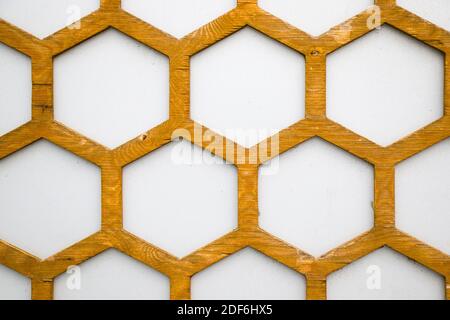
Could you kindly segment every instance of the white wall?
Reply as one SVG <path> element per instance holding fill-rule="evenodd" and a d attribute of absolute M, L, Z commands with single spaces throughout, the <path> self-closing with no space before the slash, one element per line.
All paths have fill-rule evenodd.
<path fill-rule="evenodd" d="M 17 0 L 13 1 L 7 0 L 0 0 L 0 8 L 1 18 L 6 20 L 12 23 L 18 27 L 27 31 L 37 37 L 42 39 L 74 22 L 94 11 L 99 7 L 100 0 Z"/>
<path fill-rule="evenodd" d="M 25 123 L 31 119 L 31 110 L 30 106 L 31 102 L 31 60 L 30 58 L 3 44 L 0 44 L 0 102 L 2 106 L 0 109 L 0 117 L 2 120 L 0 123 L 0 136 Z"/>
<path fill-rule="evenodd" d="M 0 300 L 27 300 L 31 299 L 31 280 L 26 278 L 22 276 L 18 273 L 13 270 L 6 267 L 0 264 Z"/>
<path fill-rule="evenodd" d="M 170 295 L 170 289 L 169 280 L 166 276 L 127 256 L 114 249 L 110 249 L 91 259 L 85 262 L 78 268 L 72 269 L 67 273 L 63 274 L 56 278 L 55 285 L 55 299 L 60 300 L 96 300 L 100 299 L 115 300 L 125 299 L 142 300 L 156 299 L 161 300 L 169 299 Z M 79 282 L 73 280 L 75 275 L 79 275 Z"/>
<path fill-rule="evenodd" d="M 334 273 L 328 277 L 327 295 L 329 299 L 338 300 L 375 300 L 379 299 L 402 300 L 442 299 L 445 293 L 443 282 L 443 277 L 431 272 L 422 266 L 388 248 L 382 248 L 354 262 L 343 269 Z"/>
<path fill-rule="evenodd" d="M 100 230 L 101 200 L 100 169 L 94 165 L 45 140 L 40 140 L 27 147 L 3 159 L 0 168 L 0 192 L 1 196 L 0 207 L 0 230 L 1 238 L 26 251 L 40 258 L 44 259 L 58 252 Z"/>
<path fill-rule="evenodd" d="M 300 54 L 287 48 L 282 44 L 272 41 L 267 37 L 251 28 L 247 27 L 194 56 L 191 60 L 191 117 L 199 123 L 246 147 L 250 147 L 266 138 L 298 121 L 304 117 L 305 67 L 304 57 Z"/>
<path fill-rule="evenodd" d="M 143 45 L 129 37 L 113 29 L 109 29 L 104 32 L 61 55 L 54 59 L 54 84 L 55 92 L 54 97 L 55 119 L 98 142 L 110 148 L 114 148 L 132 139 L 168 119 L 169 91 L 169 65 L 167 57 Z"/>
<path fill-rule="evenodd" d="M 392 29 L 383 27 L 331 55 L 328 60 L 328 116 L 382 145 L 387 145 L 442 115 L 443 81 L 443 59 L 441 54 Z M 167 118 L 168 80 L 167 58 L 110 29 L 55 59 L 55 112 L 57 119 L 109 147 L 115 147 Z M 304 57 L 250 29 L 245 29 L 192 58 L 192 117 L 216 130 L 247 129 L 247 135 L 236 139 L 244 145 L 251 145 L 271 132 L 301 119 L 304 114 Z M 312 140 L 282 156 L 275 175 L 261 177 L 260 201 L 261 221 L 264 228 L 317 256 L 370 228 L 373 179 L 371 166 L 320 140 Z M 43 258 L 98 230 L 100 189 L 98 168 L 46 142 L 39 142 L 0 162 L 0 237 Z M 235 168 L 224 164 L 175 166 L 169 145 L 124 169 L 125 228 L 181 257 L 236 227 L 237 185 Z M 398 227 L 449 254 L 449 172 L 450 149 L 447 141 L 399 165 L 396 184 Z M 329 298 L 420 298 L 439 299 L 444 297 L 443 278 L 384 248 L 330 276 Z M 302 276 L 247 248 L 193 277 L 193 298 L 304 298 L 304 280 Z M 168 281 L 166 277 L 115 251 L 109 251 L 81 265 L 82 291 L 67 290 L 68 275 L 62 275 L 56 282 L 56 299 L 101 298 L 168 298 Z M 190 6 L 186 0 L 142 1 L 124 0 L 124 7 L 130 12 L 177 37 L 181 37 L 233 7 L 235 0 L 195 0 Z M 0 0 L 0 17 L 42 38 L 98 7 L 98 0 Z M 29 59 L 0 44 L 0 135 L 29 120 L 31 92 Z M 315 36 L 370 6 L 372 1 L 327 1 L 261 0 L 261 6 Z M 449 30 L 450 9 L 448 0 L 398 0 L 401 5 Z M 8 269 L 0 267 L 0 298 L 29 298 L 29 281 Z M 380 267 L 383 290 L 367 291 L 368 266 Z M 211 223 L 205 226 L 185 217 L 187 212 L 211 218 Z M 336 225 L 342 215 L 347 217 L 345 225 Z M 290 224 L 275 218 L 278 211 Z M 177 233 L 184 225 L 190 226 L 186 233 Z M 24 224 L 22 211 L 33 225 Z M 152 219 L 157 219 L 159 227 L 152 229 Z M 164 231 L 175 220 L 176 228 Z M 174 184 L 161 184 L 164 178 Z M 39 207 L 30 208 L 38 199 Z M 308 201 L 299 201 L 301 193 Z M 110 67 L 119 63 L 112 74 Z M 392 122 L 385 121 L 387 112 Z M 155 202 L 150 194 L 158 194 Z"/>
<path fill-rule="evenodd" d="M 294 300 L 305 299 L 306 286 L 304 277 L 292 270 L 272 259 L 250 248 L 246 248 L 238 252 L 207 269 L 195 275 L 192 279 L 192 299 L 256 299 L 261 300 L 268 299 L 272 299 L 276 300 L 281 299 Z"/>
<path fill-rule="evenodd" d="M 185 140 L 178 142 L 174 142 L 161 148 L 124 168 L 123 173 L 124 228 L 141 238 L 181 258 L 235 229 L 237 225 L 237 169 L 233 166 L 224 164 L 216 157 L 210 159 L 218 162 L 211 164 L 203 163 L 202 158 L 211 155 L 207 152 Z"/>

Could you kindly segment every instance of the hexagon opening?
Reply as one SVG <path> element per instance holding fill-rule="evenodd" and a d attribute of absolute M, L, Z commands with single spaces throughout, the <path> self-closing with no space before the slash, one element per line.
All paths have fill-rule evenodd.
<path fill-rule="evenodd" d="M 187 141 L 183 140 L 178 142 L 173 142 L 153 152 L 125 167 L 123 173 L 123 190 L 124 228 L 141 238 L 181 258 L 233 230 L 237 224 L 237 171 L 235 167 L 212 155 Z"/>
<path fill-rule="evenodd" d="M 202 271 L 194 276 L 191 283 L 192 298 L 204 300 L 268 300 L 272 299 L 295 300 L 305 299 L 306 293 L 306 282 L 304 276 L 292 270 L 278 262 L 250 248 L 246 248 L 236 253 L 235 253 Z"/>
<path fill-rule="evenodd" d="M 31 299 L 31 281 L 27 278 L 7 267 L 0 264 L 0 300 L 27 300 Z"/>
<path fill-rule="evenodd" d="M 389 248 L 385 247 L 374 252 L 354 262 L 342 269 L 328 276 L 327 283 L 327 298 L 331 300 L 427 300 L 444 299 L 444 290 L 445 286 L 443 277 Z"/>
<path fill-rule="evenodd" d="M 259 198 L 260 226 L 269 232 L 282 239 L 315 256 L 319 256 L 338 246 L 371 229 L 373 225 L 373 167 L 369 164 L 329 143 L 319 138 L 312 138 L 271 161 L 280 161 L 274 166 L 278 170 L 273 170 L 271 175 L 259 175 Z"/>
<path fill-rule="evenodd" d="M 233 9 L 236 5 L 236 0 L 192 0 L 188 1 L 184 0 L 167 0 L 161 1 L 149 0 L 145 1 L 139 0 L 122 0 L 122 8 L 150 24 L 178 38 L 180 38 L 188 34 Z"/>
<path fill-rule="evenodd" d="M 31 96 L 32 92 L 31 75 L 31 59 L 19 52 L 1 43 L 0 44 L 0 106 L 0 136 L 10 131 L 31 120 Z"/>
<path fill-rule="evenodd" d="M 205 126 L 244 146 L 249 147 L 257 143 L 300 120 L 304 117 L 305 77 L 305 68 L 303 55 L 271 39 L 250 27 L 246 27 L 209 48 L 191 57 L 191 115 L 192 119 Z"/>
<path fill-rule="evenodd" d="M 0 161 L 0 193 L 2 197 L 0 204 L 0 238 L 40 258 L 46 258 L 64 249 L 98 231 L 101 224 L 101 192 L 100 169 L 94 165 L 45 140 L 41 140 L 5 158 Z"/>
<path fill-rule="evenodd" d="M 448 232 L 450 224 L 450 170 L 447 169 L 450 162 L 450 138 L 447 139 L 412 157 L 397 165 L 396 170 L 396 181 L 395 185 L 396 197 L 396 226 L 403 231 L 444 252 L 450 255 L 450 233 Z"/>
<path fill-rule="evenodd" d="M 339 24 L 365 10 L 374 4 L 374 0 L 342 0 L 338 1 L 332 0 L 317 0 L 313 1 L 305 0 L 259 0 L 258 3 L 260 7 L 296 27 L 314 36 L 318 36 L 324 33 L 334 26 Z"/>
<path fill-rule="evenodd" d="M 444 109 L 443 105 L 444 89 L 444 57 L 442 53 L 387 25 L 383 25 L 380 30 L 374 30 L 363 37 L 329 55 L 327 59 L 327 117 L 382 146 L 387 146 L 442 117 Z"/>
<path fill-rule="evenodd" d="M 110 249 L 76 267 L 72 267 L 69 271 L 56 278 L 55 283 L 55 299 L 62 300 L 155 300 L 169 299 L 170 293 L 169 279 L 163 274 L 132 258 L 114 249 Z"/>
<path fill-rule="evenodd" d="M 5 20 L 30 33 L 42 39 L 66 27 L 70 26 L 75 22 L 98 9 L 100 5 L 100 0 L 42 0 L 38 1 L 32 0 L 16 0 L 14 1 L 0 1 L 0 17 Z M 72 27 L 77 28 L 74 24 Z"/>
<path fill-rule="evenodd" d="M 134 138 L 167 120 L 169 116 L 169 70 L 167 57 L 114 29 L 111 28 L 55 58 L 54 65 L 54 88 L 55 119 L 88 137 L 101 143 L 110 148 L 114 148 Z M 123 63 L 130 60 L 134 62 L 131 64 Z"/>

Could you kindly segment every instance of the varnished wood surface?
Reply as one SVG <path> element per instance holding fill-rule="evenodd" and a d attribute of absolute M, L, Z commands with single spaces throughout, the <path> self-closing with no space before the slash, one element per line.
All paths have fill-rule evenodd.
<path fill-rule="evenodd" d="M 46 139 L 99 166 L 102 171 L 102 230 L 43 261 L 4 241 L 0 240 L 0 262 L 32 280 L 32 299 L 53 299 L 53 280 L 71 265 L 78 264 L 110 248 L 115 248 L 168 276 L 171 282 L 171 299 L 190 299 L 190 277 L 248 245 L 305 276 L 307 283 L 307 299 L 326 299 L 326 276 L 383 246 L 388 246 L 445 277 L 446 281 L 446 297 L 450 299 L 450 256 L 396 229 L 395 224 L 395 165 L 450 136 L 450 33 L 397 6 L 394 0 L 379 0 L 374 2 L 381 8 L 381 23 L 388 24 L 445 53 L 445 116 L 388 147 L 382 147 L 326 118 L 326 56 L 336 50 L 371 31 L 366 25 L 371 13 L 363 12 L 318 37 L 313 37 L 259 8 L 255 0 L 239 0 L 236 8 L 181 39 L 177 39 L 120 9 L 120 0 L 102 0 L 100 9 L 81 20 L 81 29 L 63 29 L 41 40 L 0 19 L 0 41 L 32 58 L 32 121 L 0 137 L 0 160 L 40 139 Z M 174 131 L 181 128 L 193 134 L 195 124 L 190 118 L 190 57 L 246 26 L 249 26 L 303 54 L 306 59 L 306 118 L 279 132 L 280 149 L 265 159 L 258 158 L 255 164 L 249 160 L 250 155 L 268 148 L 264 142 L 250 149 L 245 149 L 225 139 L 223 144 L 233 147 L 209 151 L 237 165 L 238 171 L 238 227 L 234 231 L 180 259 L 136 237 L 123 229 L 122 218 L 122 167 L 170 142 Z M 110 27 L 114 28 L 169 57 L 170 61 L 170 119 L 136 138 L 113 150 L 107 148 L 55 121 L 53 117 L 53 58 Z M 316 135 L 374 165 L 375 171 L 374 229 L 316 258 L 258 228 L 258 169 L 259 165 Z M 198 142 L 204 149 L 211 149 L 208 141 Z"/>

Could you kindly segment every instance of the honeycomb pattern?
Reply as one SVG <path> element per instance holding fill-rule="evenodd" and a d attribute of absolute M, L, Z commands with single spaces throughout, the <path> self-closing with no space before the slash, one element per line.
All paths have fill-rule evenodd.
<path fill-rule="evenodd" d="M 246 247 L 250 247 L 306 276 L 306 299 L 326 299 L 326 279 L 329 274 L 382 247 L 386 246 L 427 267 L 446 278 L 446 297 L 450 298 L 450 256 L 402 232 L 395 227 L 395 203 L 394 190 L 395 166 L 402 161 L 449 137 L 450 133 L 450 33 L 396 5 L 395 0 L 375 0 L 381 11 L 380 23 L 390 25 L 445 53 L 445 90 L 444 117 L 387 147 L 382 147 L 326 118 L 326 58 L 328 54 L 371 31 L 367 21 L 373 19 L 373 11 L 364 11 L 318 37 L 311 36 L 259 8 L 256 0 L 238 0 L 236 8 L 181 39 L 177 39 L 122 10 L 120 0 L 102 0 L 100 9 L 81 20 L 81 29 L 65 28 L 41 40 L 0 19 L 0 41 L 32 58 L 32 120 L 12 131 L 0 137 L 0 160 L 39 139 L 45 139 L 99 166 L 102 172 L 102 227 L 100 231 L 45 260 L 41 260 L 4 241 L 0 241 L 0 263 L 32 279 L 32 299 L 53 299 L 53 279 L 66 271 L 68 266 L 81 263 L 113 247 L 158 271 L 170 278 L 170 295 L 172 299 L 190 299 L 191 277 L 220 260 Z M 306 81 L 305 118 L 279 132 L 279 150 L 269 152 L 269 157 L 252 159 L 253 151 L 268 149 L 266 140 L 248 150 L 223 138 L 223 144 L 233 148 L 212 148 L 207 141 L 191 141 L 234 164 L 238 171 L 238 226 L 235 230 L 181 259 L 174 256 L 124 230 L 122 219 L 122 168 L 127 165 L 171 141 L 174 131 L 194 134 L 195 122 L 190 119 L 189 78 L 189 64 L 191 56 L 245 27 L 249 26 L 304 55 L 306 62 Z M 114 28 L 170 58 L 170 93 L 169 120 L 112 150 L 101 145 L 55 121 L 53 114 L 53 58 L 108 28 Z M 257 192 L 258 168 L 265 162 L 315 136 L 319 137 L 372 164 L 375 169 L 374 227 L 369 231 L 317 258 L 273 236 L 258 226 L 258 197 Z"/>

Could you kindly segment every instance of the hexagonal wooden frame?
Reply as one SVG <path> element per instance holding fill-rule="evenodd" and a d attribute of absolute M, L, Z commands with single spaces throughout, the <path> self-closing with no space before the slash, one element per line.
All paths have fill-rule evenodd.
<path fill-rule="evenodd" d="M 0 159 L 40 139 L 46 139 L 99 166 L 102 172 L 102 227 L 100 231 L 45 260 L 41 260 L 4 241 L 0 241 L 0 263 L 32 279 L 32 299 L 53 299 L 53 280 L 71 265 L 81 263 L 110 248 L 115 248 L 168 276 L 171 284 L 171 299 L 190 299 L 190 282 L 193 275 L 245 247 L 251 247 L 306 276 L 307 299 L 326 299 L 326 276 L 385 245 L 446 277 L 446 297 L 450 300 L 450 256 L 402 232 L 395 227 L 394 168 L 396 164 L 449 137 L 450 129 L 450 33 L 396 5 L 395 0 L 374 0 L 381 10 L 381 23 L 390 25 L 408 34 L 445 54 L 445 72 L 444 117 L 389 146 L 384 148 L 326 118 L 326 56 L 341 47 L 371 31 L 366 25 L 371 13 L 362 12 L 318 37 L 313 37 L 257 7 L 257 0 L 239 0 L 236 8 L 181 39 L 177 39 L 121 10 L 120 0 L 102 0 L 100 9 L 81 20 L 81 30 L 65 28 L 42 40 L 35 37 L 0 19 L 0 41 L 32 58 L 32 121 L 0 137 Z M 238 228 L 230 233 L 183 258 L 179 259 L 124 230 L 122 220 L 122 167 L 170 142 L 173 130 L 181 128 L 193 133 L 195 124 L 190 118 L 190 57 L 248 25 L 306 57 L 306 117 L 279 133 L 280 150 L 269 157 L 274 157 L 298 145 L 316 135 L 375 166 L 374 228 L 317 259 L 262 230 L 258 225 L 258 167 L 268 159 L 248 162 L 251 152 L 268 149 L 264 142 L 246 150 L 225 138 L 223 143 L 241 149 L 243 153 L 215 150 L 211 152 L 235 164 L 238 170 Z M 112 151 L 55 121 L 53 115 L 53 58 L 110 27 L 114 28 L 169 57 L 170 61 L 170 119 Z M 205 141 L 200 146 L 205 149 L 209 148 Z"/>

